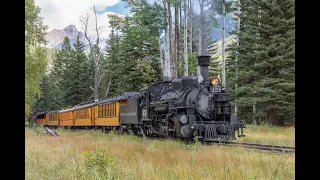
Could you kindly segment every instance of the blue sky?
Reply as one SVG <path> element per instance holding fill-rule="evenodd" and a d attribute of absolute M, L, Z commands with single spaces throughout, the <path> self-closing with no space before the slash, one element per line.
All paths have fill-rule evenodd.
<path fill-rule="evenodd" d="M 101 13 L 108 12 L 112 12 L 126 16 L 127 15 L 130 13 L 128 8 L 125 7 L 125 3 L 124 3 L 121 1 L 116 4 L 112 6 L 109 6 L 102 11 L 98 12 Z M 194 0 L 193 4 L 195 5 L 193 6 L 197 12 L 198 8 L 199 9 L 198 5 L 198 1 Z M 149 3 L 159 2 L 157 3 L 162 4 L 162 0 L 148 0 Z"/>
<path fill-rule="evenodd" d="M 107 12 L 112 12 L 126 16 L 127 15 L 130 13 L 128 8 L 125 7 L 125 3 L 124 3 L 121 1 L 116 4 L 112 6 L 109 6 L 103 10 L 98 13 L 101 14 Z M 149 3 L 154 3 L 156 1 L 159 3 L 162 3 L 162 0 L 152 0 L 148 0 Z"/>
<path fill-rule="evenodd" d="M 107 12 L 112 12 L 126 16 L 126 15 L 130 13 L 129 12 L 128 8 L 125 8 L 125 2 L 124 4 L 121 0 L 120 2 L 112 6 L 109 6 L 103 10 L 98 13 L 101 14 Z"/>

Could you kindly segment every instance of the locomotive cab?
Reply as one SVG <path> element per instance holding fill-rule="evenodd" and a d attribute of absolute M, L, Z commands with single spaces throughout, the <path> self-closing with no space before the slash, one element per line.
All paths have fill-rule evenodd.
<path fill-rule="evenodd" d="M 142 108 L 141 106 L 142 114 L 142 120 L 145 121 L 150 121 L 151 119 L 150 108 L 155 106 L 154 105 L 153 101 L 154 103 L 162 93 L 163 94 L 166 90 L 171 89 L 171 81 L 165 81 L 140 89 L 139 91 L 142 95 L 143 98 L 141 99 L 140 104 L 143 100 L 145 104 Z"/>

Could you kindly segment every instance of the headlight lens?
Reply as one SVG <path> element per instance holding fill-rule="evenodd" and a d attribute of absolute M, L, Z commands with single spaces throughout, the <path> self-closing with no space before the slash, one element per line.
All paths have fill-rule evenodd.
<path fill-rule="evenodd" d="M 219 80 L 214 78 L 215 79 L 212 79 L 211 83 L 214 87 L 215 86 L 219 84 Z"/>

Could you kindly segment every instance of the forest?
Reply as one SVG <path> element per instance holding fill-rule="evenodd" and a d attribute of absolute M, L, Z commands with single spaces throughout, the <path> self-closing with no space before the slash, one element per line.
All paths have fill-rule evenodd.
<path fill-rule="evenodd" d="M 291 0 L 167 0 L 160 0 L 150 3 L 146 0 L 122 0 L 130 11 L 131 16 L 122 16 L 114 14 L 109 14 L 109 26 L 111 32 L 106 40 L 106 47 L 100 47 L 101 40 L 100 29 L 97 23 L 95 37 L 90 37 L 86 31 L 89 19 L 87 15 L 80 16 L 79 20 L 83 25 L 85 37 L 91 53 L 85 53 L 84 46 L 79 40 L 73 45 L 66 36 L 60 50 L 46 47 L 46 36 L 48 27 L 43 24 L 43 19 L 40 15 L 41 9 L 35 5 L 34 0 L 25 0 L 25 121 L 34 112 L 55 110 L 72 106 L 96 99 L 115 96 L 128 91 L 137 91 L 142 88 L 157 82 L 184 76 L 199 75 L 199 71 L 197 67 L 197 55 L 211 55 L 210 76 L 221 78 L 222 84 L 231 94 L 231 99 L 235 104 L 237 116 L 248 123 L 286 126 L 295 124 L 295 2 Z M 229 13 L 233 13 L 233 20 L 237 25 L 230 33 L 225 31 L 225 16 Z M 217 41 L 211 37 L 213 28 L 219 28 L 221 32 L 221 40 Z M 194 9 L 195 4 L 200 8 L 199 12 Z M 96 9 L 94 5 L 92 10 L 96 16 Z M 220 24 L 217 17 L 221 17 L 222 21 Z M 226 39 L 226 33 L 232 34 Z"/>

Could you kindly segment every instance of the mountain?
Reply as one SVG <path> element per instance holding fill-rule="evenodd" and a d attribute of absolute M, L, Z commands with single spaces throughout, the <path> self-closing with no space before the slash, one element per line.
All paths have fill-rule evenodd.
<path fill-rule="evenodd" d="M 221 35 L 222 33 L 222 16 L 220 15 L 215 15 L 213 18 L 209 9 L 204 11 L 205 26 L 207 26 L 209 31 L 209 35 L 213 41 L 218 41 L 222 39 Z M 234 17 L 234 13 L 227 13 L 225 17 L 225 36 L 226 38 L 230 36 L 230 34 L 236 27 L 236 21 L 232 18 Z M 199 14 L 195 14 L 193 17 L 192 21 L 193 21 L 194 32 L 193 37 L 194 40 L 198 41 L 199 30 L 200 24 L 200 16 Z M 217 27 L 213 27 L 212 19 L 215 18 L 218 24 L 217 23 L 218 26 Z"/>
<path fill-rule="evenodd" d="M 227 39 L 230 35 L 231 31 L 232 31 L 236 28 L 236 24 L 237 22 L 233 19 L 234 15 L 233 13 L 227 13 L 225 17 L 225 36 Z M 218 28 L 213 28 L 212 35 L 212 40 L 216 40 L 218 41 L 222 39 L 221 35 L 222 33 L 222 16 L 218 15 L 216 18 L 218 22 L 219 26 Z"/>
<path fill-rule="evenodd" d="M 225 49 L 227 50 L 232 44 L 236 43 L 236 35 L 229 35 L 229 36 L 225 38 Z M 217 56 L 219 58 L 217 59 L 222 58 L 222 41 L 220 37 L 220 40 L 216 41 L 214 44 L 217 48 L 217 50 L 215 54 L 213 54 L 213 56 Z M 227 55 L 230 53 L 227 51 L 225 51 L 225 55 Z"/>
<path fill-rule="evenodd" d="M 66 36 L 68 37 L 72 46 L 73 46 L 74 43 L 76 43 L 77 36 L 79 36 L 81 42 L 86 45 L 86 40 L 84 36 L 83 32 L 77 30 L 77 29 L 74 25 L 70 25 L 61 30 L 53 29 L 46 37 L 47 42 L 48 40 L 48 46 L 53 47 L 60 50 L 64 39 Z M 85 49 L 88 50 L 88 47 L 86 46 Z"/>

